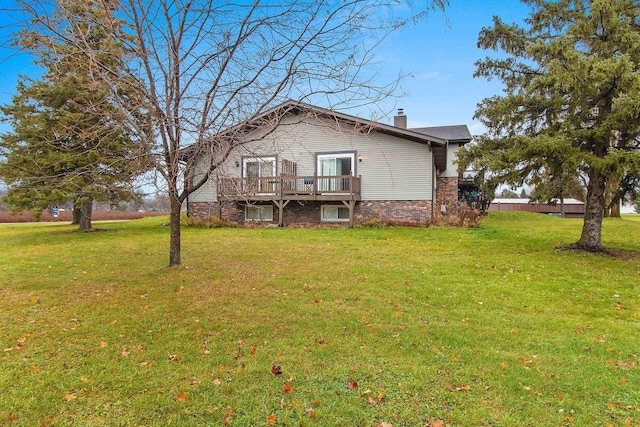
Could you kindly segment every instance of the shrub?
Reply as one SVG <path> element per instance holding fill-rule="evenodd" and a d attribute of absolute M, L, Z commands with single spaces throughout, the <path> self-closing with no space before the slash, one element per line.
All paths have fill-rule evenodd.
<path fill-rule="evenodd" d="M 389 224 L 388 223 L 376 218 L 375 218 L 362 222 L 358 225 L 358 227 L 365 228 L 385 228 L 389 226 Z"/>
<path fill-rule="evenodd" d="M 203 218 L 205 219 L 200 218 L 184 217 L 181 221 L 182 225 L 190 227 L 205 228 L 213 228 L 234 227 L 238 225 L 230 221 L 226 221 L 216 216 L 215 217 Z"/>
<path fill-rule="evenodd" d="M 445 213 L 437 213 L 432 221 L 432 225 L 437 226 L 468 228 L 478 228 L 482 217 L 479 211 L 470 207 L 466 204 L 463 204 L 456 206 L 452 209 L 447 209 Z"/>

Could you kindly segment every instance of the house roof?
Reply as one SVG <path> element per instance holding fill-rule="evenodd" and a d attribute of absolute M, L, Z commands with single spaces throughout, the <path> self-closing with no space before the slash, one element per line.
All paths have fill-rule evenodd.
<path fill-rule="evenodd" d="M 430 135 L 452 142 L 463 143 L 470 142 L 472 137 L 466 125 L 451 125 L 449 126 L 423 127 L 419 128 L 412 128 L 413 131 Z"/>

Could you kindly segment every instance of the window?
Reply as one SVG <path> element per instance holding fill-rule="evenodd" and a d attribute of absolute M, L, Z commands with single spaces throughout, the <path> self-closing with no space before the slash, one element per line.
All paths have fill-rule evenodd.
<path fill-rule="evenodd" d="M 245 190 L 257 193 L 269 193 L 274 192 L 274 179 L 269 179 L 276 176 L 276 157 L 256 157 L 254 158 L 243 158 L 243 168 L 242 172 L 245 179 Z"/>
<path fill-rule="evenodd" d="M 245 206 L 245 220 L 250 221 L 273 221 L 273 205 L 257 205 L 253 206 Z"/>
<path fill-rule="evenodd" d="M 349 208 L 345 206 L 335 205 L 321 205 L 321 220 L 329 222 L 345 222 L 349 221 Z"/>
<path fill-rule="evenodd" d="M 318 176 L 329 176 L 333 177 L 346 176 L 350 175 L 355 177 L 355 152 L 347 153 L 321 154 L 317 155 L 317 172 Z M 321 178 L 319 184 L 320 191 L 343 191 L 347 192 L 350 190 L 349 185 L 349 180 L 342 178 Z"/>

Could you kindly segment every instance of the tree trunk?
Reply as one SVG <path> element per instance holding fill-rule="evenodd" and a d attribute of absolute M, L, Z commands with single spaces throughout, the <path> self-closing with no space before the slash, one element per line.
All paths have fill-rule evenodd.
<path fill-rule="evenodd" d="M 179 200 L 171 194 L 170 197 L 170 240 L 169 263 L 169 267 L 179 266 L 181 262 L 180 256 L 181 252 L 181 226 L 180 222 L 181 204 Z"/>
<path fill-rule="evenodd" d="M 565 218 L 566 216 L 565 210 L 564 197 L 560 197 L 560 213 L 562 218 Z"/>
<path fill-rule="evenodd" d="M 620 209 L 621 201 L 616 195 L 612 201 L 609 207 L 609 216 L 612 218 L 621 218 L 621 207 Z"/>
<path fill-rule="evenodd" d="M 80 202 L 80 212 L 78 226 L 79 224 L 79 231 L 88 231 L 92 229 L 92 210 L 93 200 L 90 196 Z M 74 209 L 74 216 L 75 214 L 75 207 Z"/>
<path fill-rule="evenodd" d="M 80 204 L 77 200 L 74 204 L 73 210 L 73 214 L 72 225 L 79 225 L 82 213 Z"/>
<path fill-rule="evenodd" d="M 605 207 L 605 200 L 604 195 L 605 191 L 606 179 L 599 171 L 595 170 L 589 174 L 589 182 L 587 188 L 587 192 L 585 214 L 581 236 L 579 240 L 575 245 L 578 249 L 580 249 L 592 252 L 603 251 L 601 240 L 602 223 Z"/>

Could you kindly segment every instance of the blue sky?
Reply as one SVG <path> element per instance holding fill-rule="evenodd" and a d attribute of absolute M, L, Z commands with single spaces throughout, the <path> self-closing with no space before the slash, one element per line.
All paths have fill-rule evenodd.
<path fill-rule="evenodd" d="M 450 0 L 450 4 L 444 13 L 436 11 L 431 12 L 425 21 L 407 27 L 395 34 L 382 45 L 377 55 L 379 73 L 383 78 L 392 79 L 400 73 L 412 75 L 403 81 L 401 98 L 390 99 L 379 106 L 381 111 L 393 112 L 399 107 L 403 107 L 410 127 L 434 126 L 456 124 L 466 124 L 474 135 L 483 131 L 480 124 L 472 120 L 477 103 L 484 98 L 501 92 L 500 83 L 473 78 L 475 61 L 485 56 L 485 52 L 476 47 L 477 37 L 482 27 L 491 25 L 493 15 L 498 15 L 507 22 L 520 22 L 528 13 L 528 8 L 517 0 Z M 7 58 L 8 50 L 0 48 L 0 104 L 8 104 L 15 89 L 19 74 L 38 75 L 27 56 Z M 6 15 L 0 12 L 0 34 L 7 36 Z M 381 122 L 391 123 L 392 117 L 378 118 Z M 10 0 L 0 0 L 0 9 L 5 4 Z"/>
<path fill-rule="evenodd" d="M 472 134 L 482 133 L 482 126 L 472 119 L 477 105 L 483 98 L 502 92 L 502 85 L 498 82 L 473 77 L 475 61 L 495 52 L 484 51 L 476 47 L 478 35 L 481 29 L 492 25 L 492 17 L 498 14 L 506 23 L 520 22 L 529 15 L 529 8 L 516 0 L 450 0 L 450 4 L 444 13 L 432 12 L 424 23 L 406 28 L 394 36 L 383 48 L 387 72 L 400 71 L 413 75 L 402 84 L 406 96 L 389 102 L 391 106 L 402 107 L 408 118 L 408 127 L 435 126 L 457 124 L 467 124 Z"/>

